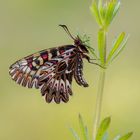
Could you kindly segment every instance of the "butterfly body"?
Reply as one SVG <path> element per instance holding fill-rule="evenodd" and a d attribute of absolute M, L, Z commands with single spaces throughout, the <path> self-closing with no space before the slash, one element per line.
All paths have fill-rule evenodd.
<path fill-rule="evenodd" d="M 76 38 L 74 41 L 74 45 L 66 45 L 49 49 L 43 50 L 34 54 L 28 56 L 15 62 L 14 64 L 10 66 L 10 70 L 9 72 L 13 80 L 17 82 L 20 85 L 30 88 L 34 87 L 38 89 L 40 89 L 41 93 L 45 98 L 46 102 L 50 103 L 53 99 L 56 103 L 60 103 L 61 101 L 66 102 L 70 101 L 69 100 L 69 95 L 72 95 L 72 91 L 71 86 L 73 77 L 80 86 L 88 87 L 88 83 L 84 80 L 83 75 L 83 58 L 90 59 L 87 55 L 88 51 L 80 39 L 81 38 Z"/>

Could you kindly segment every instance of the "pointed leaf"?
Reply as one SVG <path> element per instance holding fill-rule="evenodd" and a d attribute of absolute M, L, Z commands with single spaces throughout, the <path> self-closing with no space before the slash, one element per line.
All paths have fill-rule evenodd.
<path fill-rule="evenodd" d="M 98 7 L 99 11 L 98 9 L 100 18 L 101 19 L 102 25 L 104 25 L 104 21 L 106 12 L 106 6 L 103 5 L 103 0 L 99 0 L 98 5 Z"/>
<path fill-rule="evenodd" d="M 105 6 L 103 6 L 99 13 L 100 13 L 101 20 L 103 25 L 105 24 L 105 17 L 107 9 L 107 7 Z"/>
<path fill-rule="evenodd" d="M 112 58 L 110 62 L 111 62 L 123 51 L 126 46 L 129 36 L 128 35 L 125 41 L 124 41 L 120 48 L 115 54 Z"/>
<path fill-rule="evenodd" d="M 107 131 L 104 135 L 102 140 L 108 140 L 108 134 Z"/>
<path fill-rule="evenodd" d="M 111 18 L 114 18 L 118 12 L 119 11 L 121 2 L 119 0 L 116 5 L 113 13 L 113 17 Z"/>
<path fill-rule="evenodd" d="M 88 140 L 87 134 L 88 135 L 87 133 L 87 129 L 84 124 L 83 120 L 80 114 L 79 115 L 79 121 L 80 127 L 82 134 L 84 140 Z"/>
<path fill-rule="evenodd" d="M 118 139 L 122 136 L 119 135 L 117 136 L 112 140 L 120 140 Z"/>
<path fill-rule="evenodd" d="M 98 8 L 96 1 L 95 0 L 90 8 L 92 15 L 94 15 L 95 18 L 97 23 L 98 23 L 99 26 L 103 25 L 102 24 L 99 13 Z"/>
<path fill-rule="evenodd" d="M 90 140 L 89 136 L 88 129 L 89 128 L 85 127 L 86 136 L 87 140 Z"/>
<path fill-rule="evenodd" d="M 118 37 L 113 45 L 112 49 L 109 54 L 107 58 L 106 64 L 107 63 L 113 58 L 113 56 L 116 52 L 120 46 L 120 45 L 123 41 L 125 36 L 125 34 L 123 31 Z"/>
<path fill-rule="evenodd" d="M 111 23 L 114 11 L 115 7 L 117 1 L 115 0 L 113 0 L 109 2 L 107 8 L 105 19 L 106 28 L 107 27 L 109 27 L 107 26 Z"/>
<path fill-rule="evenodd" d="M 70 128 L 70 130 L 76 140 L 80 140 L 80 138 L 77 133 L 73 128 Z"/>
<path fill-rule="evenodd" d="M 106 118 L 102 121 L 100 126 L 99 126 L 96 138 L 96 140 L 102 140 L 108 128 L 111 121 L 111 119 L 112 118 L 108 117 Z"/>
<path fill-rule="evenodd" d="M 118 139 L 121 140 L 127 140 L 132 136 L 133 132 L 129 132 L 129 133 L 125 135 Z"/>

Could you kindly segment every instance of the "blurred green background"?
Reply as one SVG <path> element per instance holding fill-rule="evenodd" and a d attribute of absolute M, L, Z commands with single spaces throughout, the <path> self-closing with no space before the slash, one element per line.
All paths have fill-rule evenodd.
<path fill-rule="evenodd" d="M 73 88 L 74 94 L 70 99 L 70 101 L 66 104 L 63 103 L 59 105 L 52 103 L 47 105 L 40 94 L 39 90 L 25 88 L 18 85 L 12 80 L 8 73 L 9 66 L 18 59 L 43 49 L 65 44 L 69 44 L 74 43 L 58 25 L 59 24 L 66 24 L 70 29 L 72 33 L 76 35 L 78 32 L 85 35 L 85 33 L 91 37 L 91 43 L 96 49 L 97 43 L 96 44 L 98 27 L 91 15 L 89 9 L 91 2 L 90 0 L 11 0 L 0 0 L 0 64 L 1 62 L 0 71 L 0 140 L 72 140 L 73 137 L 69 131 L 69 127 L 72 126 L 79 131 L 78 122 L 78 114 L 81 113 L 89 128 L 90 134 L 91 136 L 96 97 L 99 74 L 99 67 L 88 64 L 85 60 L 84 75 L 90 86 L 89 88 L 84 88 L 80 87 L 73 81 Z M 120 11 L 112 25 L 108 34 L 108 46 L 111 46 L 113 38 L 123 31 L 131 35 L 126 49 L 112 64 L 107 71 L 104 97 L 103 101 L 102 118 L 108 116 L 112 116 L 112 122 L 109 131 L 111 135 L 110 140 L 117 134 L 123 134 L 129 131 L 134 131 L 133 140 L 138 140 L 140 137 L 140 64 L 140 46 L 139 48 L 140 40 L 140 11 L 139 9 L 140 1 L 136 0 L 122 0 L 121 10 Z"/>

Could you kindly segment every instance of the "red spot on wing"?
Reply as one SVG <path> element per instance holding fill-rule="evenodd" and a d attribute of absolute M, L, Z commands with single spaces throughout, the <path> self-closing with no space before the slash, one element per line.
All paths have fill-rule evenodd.
<path fill-rule="evenodd" d="M 48 58 L 48 54 L 43 54 L 42 56 L 43 60 L 47 60 Z"/>
<path fill-rule="evenodd" d="M 60 54 L 63 54 L 65 51 L 64 50 L 60 50 Z"/>
<path fill-rule="evenodd" d="M 33 61 L 33 57 L 28 57 L 30 58 L 26 58 L 26 60 L 29 64 L 30 63 Z"/>
<path fill-rule="evenodd" d="M 32 69 L 33 66 L 32 63 L 29 63 L 30 70 L 31 69 Z"/>

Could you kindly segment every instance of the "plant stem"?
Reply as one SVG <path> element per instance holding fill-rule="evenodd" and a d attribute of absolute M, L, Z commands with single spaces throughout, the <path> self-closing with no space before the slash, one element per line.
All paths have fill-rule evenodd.
<path fill-rule="evenodd" d="M 100 71 L 99 83 L 98 88 L 97 95 L 96 106 L 95 113 L 95 117 L 93 129 L 93 140 L 96 140 L 97 131 L 99 126 L 101 115 L 102 104 L 103 94 L 105 79 L 105 70 L 101 68 Z"/>
<path fill-rule="evenodd" d="M 101 113 L 102 105 L 103 93 L 105 81 L 105 78 L 106 70 L 102 68 L 100 68 L 99 84 L 98 86 L 97 95 L 96 103 L 95 114 L 95 118 L 93 128 L 93 140 L 97 140 L 96 139 L 97 132 L 100 124 Z M 104 36 L 100 37 L 102 36 L 97 36 L 99 37 L 98 40 L 99 40 L 98 43 L 99 43 L 98 46 L 99 50 L 101 46 L 102 50 L 102 51 L 98 53 L 102 53 L 102 55 L 99 55 L 104 58 L 102 59 L 101 63 L 104 67 L 106 63 L 106 45 L 107 45 L 106 41 L 107 43 L 106 38 L 106 31 L 103 27 L 102 32 L 103 34 L 102 35 Z M 99 33 L 101 33 L 100 31 L 102 30 L 99 30 Z"/>

